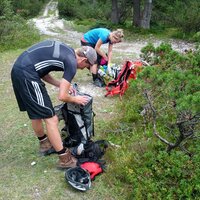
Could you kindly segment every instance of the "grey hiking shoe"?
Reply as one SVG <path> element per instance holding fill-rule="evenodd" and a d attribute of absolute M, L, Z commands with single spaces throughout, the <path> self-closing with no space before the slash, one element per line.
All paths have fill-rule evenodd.
<path fill-rule="evenodd" d="M 101 80 L 98 78 L 96 78 L 93 83 L 95 86 L 100 87 L 104 87 L 105 85 L 105 83 Z"/>
<path fill-rule="evenodd" d="M 53 153 L 57 153 L 56 152 L 50 142 L 48 138 L 46 138 L 40 141 L 39 153 L 41 156 L 45 156 L 49 155 Z"/>
<path fill-rule="evenodd" d="M 77 166 L 77 159 L 71 155 L 71 153 L 68 148 L 65 153 L 60 155 L 59 156 L 59 161 L 57 167 L 59 169 L 65 169 L 75 167 Z"/>

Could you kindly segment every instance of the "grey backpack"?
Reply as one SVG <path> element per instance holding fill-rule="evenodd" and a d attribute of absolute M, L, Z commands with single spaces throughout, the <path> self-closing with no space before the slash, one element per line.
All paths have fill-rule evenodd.
<path fill-rule="evenodd" d="M 65 125 L 62 130 L 63 131 L 67 133 L 66 138 L 64 138 L 63 142 L 64 146 L 69 147 L 74 147 L 80 144 L 80 143 L 85 144 L 90 140 L 93 135 L 94 137 L 94 113 L 92 107 L 93 100 L 92 96 L 89 95 L 84 93 L 79 92 L 76 87 L 76 95 L 81 95 L 88 96 L 89 100 L 87 104 L 85 105 L 84 106 L 72 103 L 64 103 L 55 107 L 54 106 L 55 111 L 58 116 L 59 120 L 64 120 L 65 124 Z"/>

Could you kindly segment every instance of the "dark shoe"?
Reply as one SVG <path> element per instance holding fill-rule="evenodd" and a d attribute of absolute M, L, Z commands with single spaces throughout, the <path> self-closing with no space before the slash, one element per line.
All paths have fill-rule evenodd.
<path fill-rule="evenodd" d="M 93 83 L 95 86 L 100 87 L 104 87 L 105 85 L 105 83 L 101 80 L 98 78 L 96 78 Z"/>
<path fill-rule="evenodd" d="M 65 169 L 75 167 L 77 166 L 77 159 L 72 156 L 68 148 L 65 153 L 60 155 L 59 156 L 59 161 L 57 167 L 59 169 Z"/>
<path fill-rule="evenodd" d="M 41 156 L 45 156 L 49 155 L 53 153 L 57 153 L 56 152 L 50 142 L 48 138 L 44 138 L 46 139 L 40 141 L 40 144 L 39 153 Z"/>

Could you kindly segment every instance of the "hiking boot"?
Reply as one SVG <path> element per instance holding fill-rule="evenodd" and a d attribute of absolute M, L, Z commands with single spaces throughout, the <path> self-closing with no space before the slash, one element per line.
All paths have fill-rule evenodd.
<path fill-rule="evenodd" d="M 61 169 L 65 169 L 75 167 L 77 166 L 77 159 L 72 156 L 68 148 L 65 153 L 60 155 L 59 156 L 59 161 L 57 167 L 57 168 Z"/>
<path fill-rule="evenodd" d="M 100 87 L 104 87 L 105 85 L 105 83 L 98 78 L 96 78 L 93 83 L 95 86 Z"/>
<path fill-rule="evenodd" d="M 57 153 L 56 152 L 50 142 L 48 138 L 46 138 L 40 141 L 39 155 L 40 154 L 41 156 L 45 156 L 49 155 L 53 153 Z"/>

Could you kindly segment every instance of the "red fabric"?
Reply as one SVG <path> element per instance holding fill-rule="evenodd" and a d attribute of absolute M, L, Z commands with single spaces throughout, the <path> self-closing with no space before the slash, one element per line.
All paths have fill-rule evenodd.
<path fill-rule="evenodd" d="M 81 41 L 86 43 L 87 43 L 87 42 L 82 36 Z"/>
<path fill-rule="evenodd" d="M 141 71 L 143 65 L 141 61 L 126 61 L 122 68 L 122 69 L 119 74 L 116 80 L 113 80 L 109 82 L 106 86 L 106 88 L 107 92 L 105 96 L 113 96 L 119 94 L 121 98 L 123 94 L 124 94 L 128 87 L 128 82 L 130 79 L 134 79 L 134 81 L 137 77 L 137 73 Z"/>
<path fill-rule="evenodd" d="M 103 172 L 103 170 L 100 164 L 95 162 L 86 162 L 80 165 L 81 167 L 82 168 L 86 170 L 90 173 L 90 177 L 92 181 L 95 177 L 97 175 Z"/>

